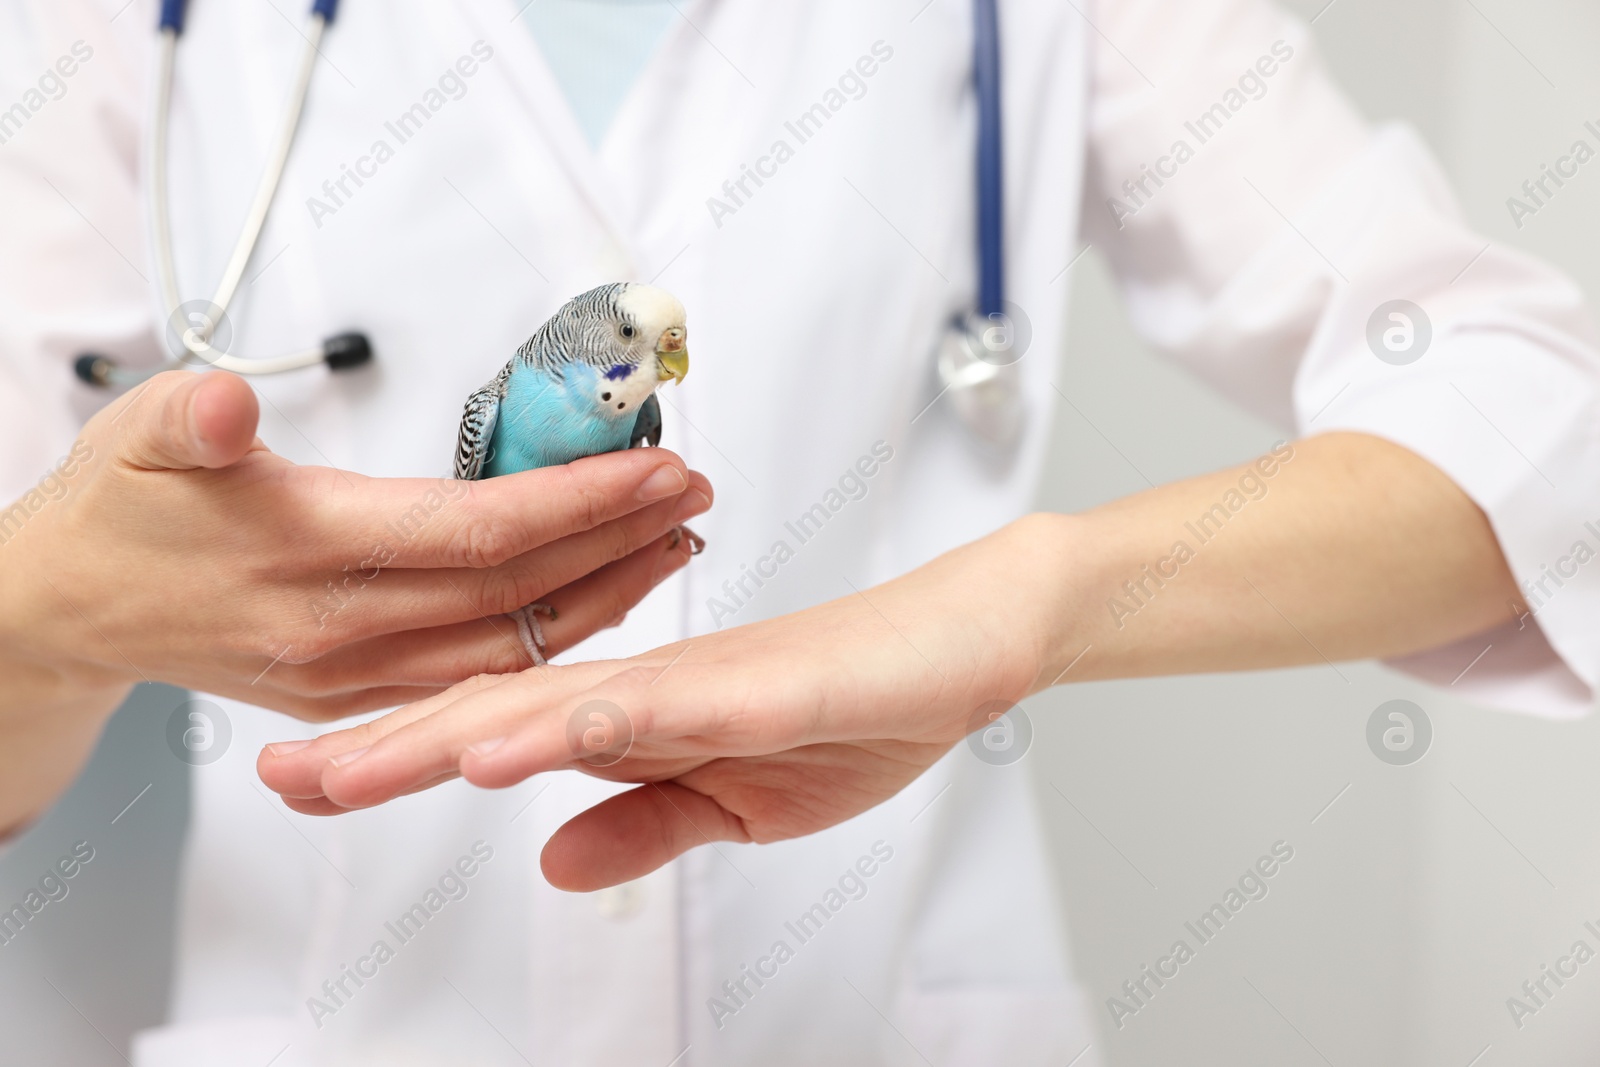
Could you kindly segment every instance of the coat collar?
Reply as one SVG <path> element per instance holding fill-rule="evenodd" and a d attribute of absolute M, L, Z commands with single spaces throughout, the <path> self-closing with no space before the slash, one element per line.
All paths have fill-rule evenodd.
<path fill-rule="evenodd" d="M 570 182 L 574 194 L 622 249 L 631 249 L 630 228 L 624 224 L 623 200 L 607 165 L 607 146 L 630 115 L 644 105 L 644 99 L 663 75 L 662 66 L 684 48 L 684 35 L 697 36 L 696 24 L 716 0 L 673 0 L 678 14 L 620 106 L 607 136 L 598 149 L 591 146 L 545 56 L 520 18 L 521 9 L 531 0 L 481 0 L 460 12 L 482 38 L 506 58 L 500 69 L 510 85 L 510 97 L 518 102 Z"/>

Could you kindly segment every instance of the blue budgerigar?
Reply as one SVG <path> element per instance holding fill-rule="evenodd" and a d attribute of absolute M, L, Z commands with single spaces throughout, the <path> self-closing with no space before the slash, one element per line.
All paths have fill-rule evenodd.
<path fill-rule="evenodd" d="M 666 380 L 681 382 L 689 370 L 685 309 L 675 297 L 660 288 L 636 283 L 613 283 L 585 292 L 566 303 L 528 339 L 495 377 L 467 398 L 454 463 L 455 478 L 474 480 L 571 462 L 580 458 L 660 442 L 661 418 L 655 391 Z M 513 614 L 523 642 L 535 664 L 543 665 L 545 643 L 536 614 L 555 615 L 546 604 L 532 604 Z"/>

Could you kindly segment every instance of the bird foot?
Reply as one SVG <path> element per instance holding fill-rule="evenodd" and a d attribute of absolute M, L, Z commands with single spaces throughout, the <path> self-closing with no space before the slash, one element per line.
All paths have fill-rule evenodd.
<path fill-rule="evenodd" d="M 690 541 L 691 556 L 698 556 L 705 550 L 706 541 L 687 526 L 680 526 L 674 528 L 670 533 L 670 540 L 669 549 L 675 549 L 685 537 Z"/>
<path fill-rule="evenodd" d="M 543 603 L 535 603 L 511 613 L 510 617 L 516 621 L 520 637 L 526 650 L 529 654 L 534 666 L 545 666 L 548 662 L 544 654 L 547 644 L 537 617 L 541 613 L 554 621 L 558 616 L 556 610 L 550 605 Z"/>

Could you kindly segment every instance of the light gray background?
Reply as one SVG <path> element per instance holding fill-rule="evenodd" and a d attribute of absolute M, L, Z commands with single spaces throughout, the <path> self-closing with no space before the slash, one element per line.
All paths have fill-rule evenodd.
<path fill-rule="evenodd" d="M 1239 1064 L 1448 1067 L 1600 1063 L 1600 959 L 1587 966 L 1518 1032 L 1505 1001 L 1581 937 L 1600 950 L 1581 925 L 1600 916 L 1600 724 L 1554 725 L 1481 709 L 1372 665 L 1286 672 L 1066 687 L 1029 703 L 1038 739 L 1032 759 L 1053 833 L 1079 971 L 1101 1014 L 1098 1048 L 1115 1067 Z M 1600 114 L 1594 47 L 1600 40 L 1600 8 L 1573 0 L 1335 0 L 1314 26 L 1332 68 L 1372 120 L 1403 119 L 1417 126 L 1442 159 L 1475 229 L 1558 263 L 1591 294 L 1600 293 L 1600 160 L 1517 232 L 1504 201 L 1571 145 Z M 1138 490 L 1145 484 L 1100 434 L 1157 483 L 1248 459 L 1279 436 L 1150 354 L 1129 331 L 1105 269 L 1092 254 L 1074 268 L 1074 322 L 1059 384 L 1100 432 L 1064 409 L 1043 506 L 1070 511 Z M 1250 904 L 1121 1031 L 1112 1028 L 1103 1001 L 1159 954 L 1278 838 L 1297 849 L 1264 901 Z M 1411 768 L 1381 764 L 1365 747 L 1364 724 L 1376 705 L 1401 696 L 1422 705 L 1435 726 L 1432 752 Z M 1289 5 L 1311 19 L 1327 0 Z M 1313 825 L 1311 820 L 1348 783 L 1350 789 Z"/>
<path fill-rule="evenodd" d="M 1250 675 L 1071 686 L 1028 703 L 1037 738 L 1029 757 L 1049 819 L 1080 976 L 1101 1014 L 1096 1049 L 1114 1067 L 1237 1065 L 1579 1065 L 1600 1061 L 1600 959 L 1592 962 L 1518 1032 L 1504 1002 L 1582 935 L 1582 921 L 1600 916 L 1600 724 L 1552 725 L 1483 710 L 1370 665 Z M 1518 233 L 1503 202 L 1600 117 L 1594 49 L 1600 41 L 1600 8 L 1574 0 L 1342 0 L 1292 3 L 1310 19 L 1333 67 L 1372 119 L 1402 118 L 1417 125 L 1442 158 L 1477 229 L 1559 263 L 1592 293 L 1600 293 L 1600 160 Z M 97 857 L 15 943 L 0 948 L 0 1014 L 6 1062 L 121 1064 L 130 1030 L 160 1017 L 169 971 L 173 876 L 188 799 L 183 768 L 165 748 L 163 722 L 182 697 L 159 687 L 143 689 L 118 717 L 74 793 L 0 860 L 0 900 L 10 904 L 78 839 L 91 841 Z M 1132 464 L 1158 483 L 1253 457 L 1280 436 L 1151 356 L 1129 332 L 1103 266 L 1092 253 L 1072 269 L 1074 324 L 1057 382 L 1094 424 L 1065 408 L 1040 506 L 1076 510 L 1144 487 Z M 1296 848 L 1265 900 L 1251 904 L 1120 1032 L 1109 1026 L 1103 1000 L 1157 957 L 1277 839 Z M 1383 765 L 1365 748 L 1365 721 L 1376 705 L 1401 696 L 1423 705 L 1436 728 L 1432 752 L 1411 768 Z"/>

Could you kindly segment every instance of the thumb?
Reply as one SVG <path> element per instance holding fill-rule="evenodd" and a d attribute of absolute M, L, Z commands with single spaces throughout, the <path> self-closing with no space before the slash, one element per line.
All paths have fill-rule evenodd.
<path fill-rule="evenodd" d="M 242 458 L 254 443 L 259 414 L 258 401 L 252 388 L 236 375 L 218 371 L 203 373 L 171 371 L 153 377 L 143 390 L 131 395 L 127 404 L 112 421 L 122 423 L 118 450 L 126 462 L 151 470 L 180 470 L 227 467 Z"/>
<path fill-rule="evenodd" d="M 541 868 L 550 885 L 569 892 L 590 892 L 643 877 L 698 845 L 721 841 L 747 843 L 754 840 L 741 819 L 704 794 L 670 781 L 646 784 L 610 798 L 570 819 L 551 836 L 541 854 Z"/>

